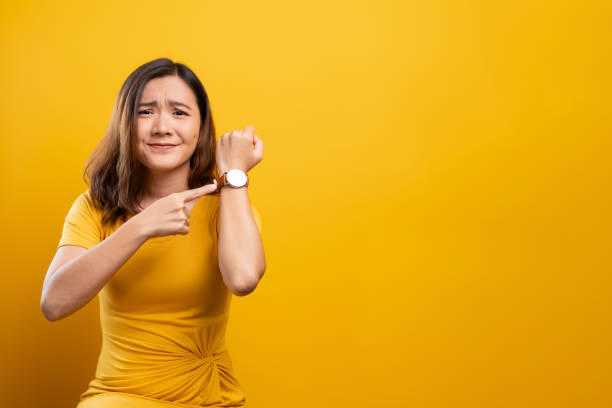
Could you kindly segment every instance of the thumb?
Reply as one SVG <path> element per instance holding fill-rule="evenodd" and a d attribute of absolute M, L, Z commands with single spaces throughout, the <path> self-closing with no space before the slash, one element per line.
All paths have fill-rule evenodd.
<path fill-rule="evenodd" d="M 254 131 L 254 127 L 251 125 L 247 125 L 244 129 L 246 134 L 253 135 Z"/>
<path fill-rule="evenodd" d="M 257 153 L 261 156 L 263 156 L 263 146 L 264 142 L 259 138 L 257 134 L 255 134 L 254 137 L 254 148 Z"/>
<path fill-rule="evenodd" d="M 204 195 L 212 193 L 217 190 L 217 183 L 213 183 L 209 184 L 193 189 L 187 190 L 181 193 L 185 201 L 190 201 L 198 198 Z"/>

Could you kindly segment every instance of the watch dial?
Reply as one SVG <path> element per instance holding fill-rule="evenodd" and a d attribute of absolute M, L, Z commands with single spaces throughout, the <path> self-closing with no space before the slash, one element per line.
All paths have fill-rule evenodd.
<path fill-rule="evenodd" d="M 246 173 L 242 171 L 239 169 L 232 169 L 227 172 L 226 178 L 228 182 L 229 183 L 234 186 L 242 186 L 246 184 L 247 178 Z"/>

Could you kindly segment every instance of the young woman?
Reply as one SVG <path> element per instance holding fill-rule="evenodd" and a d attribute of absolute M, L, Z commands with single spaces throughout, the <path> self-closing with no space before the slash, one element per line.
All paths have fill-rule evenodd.
<path fill-rule="evenodd" d="M 105 407 L 243 407 L 246 399 L 232 372 L 232 363 L 224 340 L 231 295 L 243 296 L 253 291 L 266 270 L 259 213 L 249 201 L 247 172 L 263 158 L 263 144 L 251 127 L 223 134 L 217 142 L 207 93 L 196 75 L 184 65 L 162 57 L 142 65 L 129 75 L 119 92 L 105 136 L 87 161 L 84 176 L 89 188 L 75 200 L 66 217 L 57 252 L 49 267 L 42 289 L 41 309 L 49 321 L 59 320 L 80 309 L 99 293 L 102 344 L 95 376 L 80 397 L 78 408 Z"/>

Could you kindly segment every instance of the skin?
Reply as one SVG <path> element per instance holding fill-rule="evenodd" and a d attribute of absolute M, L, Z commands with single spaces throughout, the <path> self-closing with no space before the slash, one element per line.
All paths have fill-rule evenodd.
<path fill-rule="evenodd" d="M 188 85 L 178 76 L 166 76 L 148 81 L 141 98 L 134 142 L 135 156 L 146 169 L 143 198 L 140 204 L 144 210 L 137 215 L 148 236 L 158 236 L 185 232 L 184 228 L 189 226 L 190 211 L 199 197 L 217 189 L 215 184 L 189 190 L 187 182 L 189 169 L 189 160 L 195 149 L 201 124 L 199 111 L 195 95 Z M 234 294 L 245 295 L 254 290 L 266 269 L 263 245 L 252 215 L 246 187 L 240 188 L 223 187 L 220 193 L 220 210 L 218 246 L 219 265 L 225 283 Z M 248 126 L 243 130 L 237 130 L 223 134 L 217 142 L 216 161 L 221 174 L 229 169 L 238 168 L 247 172 L 263 158 L 263 143 L 254 133 L 253 126 Z M 156 143 L 169 143 L 177 146 L 167 150 L 156 150 L 151 145 Z"/>
<path fill-rule="evenodd" d="M 156 102 L 156 106 L 142 107 L 136 125 L 136 133 L 133 141 L 136 158 L 146 167 L 144 194 L 140 204 L 143 210 L 122 225 L 106 239 L 89 249 L 73 245 L 66 245 L 58 248 L 45 276 L 41 298 L 41 310 L 49 321 L 59 320 L 77 311 L 91 301 L 120 267 L 151 237 L 188 233 L 190 212 L 199 197 L 217 190 L 216 183 L 188 190 L 189 159 L 195 149 L 200 124 L 199 113 L 195 96 L 187 84 L 176 75 L 152 79 L 146 86 L 140 102 Z M 265 272 L 266 266 L 262 241 L 252 216 L 246 187 L 240 188 L 222 187 L 220 194 L 220 211 L 218 245 L 219 267 L 226 285 L 233 294 L 243 296 L 252 292 Z M 239 168 L 247 172 L 263 158 L 263 142 L 255 135 L 252 125 L 243 129 L 225 133 L 217 141 L 216 160 L 221 174 L 229 169 Z M 155 151 L 149 144 L 163 142 L 175 144 L 173 149 L 162 151 Z M 187 106 L 179 106 L 169 101 L 180 102 Z"/>
<path fill-rule="evenodd" d="M 144 184 L 144 193 L 141 205 L 145 208 L 154 201 L 175 192 L 188 190 L 189 159 L 195 150 L 200 126 L 200 114 L 194 93 L 184 81 L 175 75 L 152 79 L 145 87 L 139 104 L 134 144 L 133 146 L 136 158 L 147 169 Z M 170 150 L 164 151 L 156 150 L 149 145 L 156 143 L 170 143 L 177 146 Z M 157 106 L 144 106 L 145 103 L 155 103 Z M 171 103 L 171 101 L 181 103 L 187 106 Z"/>

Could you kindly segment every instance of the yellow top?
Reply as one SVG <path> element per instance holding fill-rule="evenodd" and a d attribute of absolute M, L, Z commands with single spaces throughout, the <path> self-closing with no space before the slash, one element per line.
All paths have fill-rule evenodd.
<path fill-rule="evenodd" d="M 78 408 L 128 406 L 133 407 L 229 407 L 244 406 L 246 399 L 237 380 L 233 377 L 231 360 L 225 342 L 225 333 L 232 294 L 224 283 L 218 265 L 217 237 L 219 226 L 219 195 L 204 195 L 198 199 L 191 211 L 189 234 L 149 238 L 111 278 L 99 292 L 100 318 L 102 334 L 102 344 L 95 375 L 86 391 L 81 394 Z M 95 208 L 88 189 L 77 198 L 67 214 L 58 246 L 71 245 L 91 248 L 113 233 L 122 224 L 103 230 L 101 223 L 102 211 Z M 261 217 L 251 203 L 253 217 L 261 235 Z"/>

